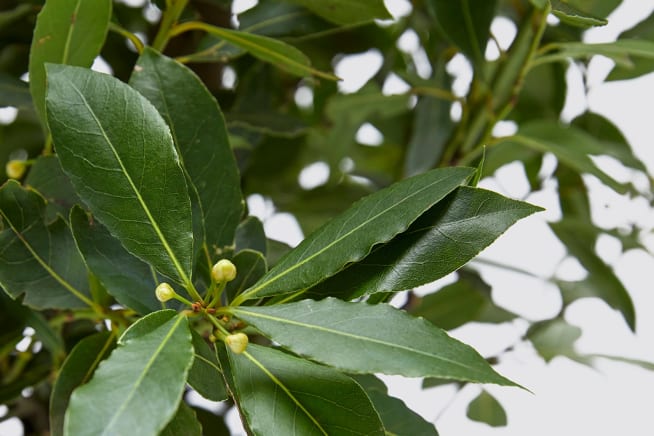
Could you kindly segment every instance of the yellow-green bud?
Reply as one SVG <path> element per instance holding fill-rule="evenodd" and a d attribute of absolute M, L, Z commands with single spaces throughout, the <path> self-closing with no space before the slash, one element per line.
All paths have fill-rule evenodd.
<path fill-rule="evenodd" d="M 226 345 L 230 348 L 230 350 L 236 354 L 242 353 L 246 348 L 249 342 L 248 336 L 243 333 L 236 333 L 227 336 L 224 341 Z"/>
<path fill-rule="evenodd" d="M 237 273 L 235 265 L 230 261 L 226 259 L 222 259 L 217 262 L 212 268 L 211 274 L 214 281 L 218 283 L 228 282 L 233 280 L 236 276 Z"/>
<path fill-rule="evenodd" d="M 176 294 L 172 287 L 167 283 L 163 282 L 157 286 L 155 292 L 157 299 L 161 302 L 165 302 L 175 297 Z"/>
<path fill-rule="evenodd" d="M 6 165 L 6 174 L 8 178 L 15 179 L 20 179 L 24 174 L 26 170 L 26 165 L 25 161 L 21 160 L 9 160 Z"/>

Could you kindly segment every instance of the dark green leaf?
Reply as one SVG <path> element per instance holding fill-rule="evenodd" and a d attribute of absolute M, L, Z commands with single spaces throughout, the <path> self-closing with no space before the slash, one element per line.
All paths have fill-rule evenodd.
<path fill-rule="evenodd" d="M 44 66 L 47 62 L 89 67 L 100 51 L 105 39 L 111 15 L 112 5 L 112 0 L 49 0 L 38 15 L 30 52 L 29 67 L 29 85 L 35 107 L 44 125 L 46 116 L 45 105 L 46 83 L 46 72 Z"/>
<path fill-rule="evenodd" d="M 154 291 L 158 283 L 155 273 L 150 266 L 127 252 L 117 239 L 112 236 L 102 224 L 93 220 L 82 208 L 76 207 L 71 210 L 70 223 L 77 246 L 88 267 L 113 297 L 120 303 L 143 315 L 162 308 L 161 304 L 156 298 Z"/>
<path fill-rule="evenodd" d="M 349 300 L 366 294 L 406 290 L 434 281 L 459 268 L 473 258 L 518 220 L 540 210 L 538 207 L 506 198 L 492 192 L 468 187 L 460 187 L 417 219 L 406 232 L 402 233 L 386 244 L 374 249 L 366 258 L 316 286 L 310 291 L 310 295 L 323 296 L 330 295 Z"/>
<path fill-rule="evenodd" d="M 188 375 L 188 383 L 201 395 L 205 398 L 212 401 L 222 401 L 227 399 L 227 395 L 220 364 L 215 354 L 210 347 L 200 335 L 191 329 L 194 352 L 194 361 Z"/>
<path fill-rule="evenodd" d="M 483 422 L 493 427 L 502 427 L 507 425 L 507 417 L 503 407 L 491 394 L 484 390 L 482 390 L 478 396 L 469 403 L 467 410 L 467 417 L 474 421 Z"/>
<path fill-rule="evenodd" d="M 576 299 L 588 297 L 597 297 L 602 299 L 611 307 L 619 311 L 631 329 L 635 331 L 635 310 L 632 299 L 624 286 L 615 274 L 611 267 L 604 263 L 594 250 L 597 233 L 588 223 L 568 220 L 550 224 L 550 226 L 559 239 L 563 242 L 570 253 L 578 259 L 581 264 L 588 272 L 588 276 L 585 280 L 578 282 L 563 282 L 559 283 L 563 295 L 564 303 L 568 304 Z"/>
<path fill-rule="evenodd" d="M 256 283 L 267 271 L 267 267 L 265 258 L 260 252 L 247 249 L 237 253 L 232 260 L 237 270 L 237 275 L 235 279 L 227 284 L 225 291 L 228 301 L 232 301 L 235 297 Z"/>
<path fill-rule="evenodd" d="M 390 19 L 392 17 L 385 7 L 383 0 L 359 0 L 355 2 L 347 0 L 288 0 L 291 2 L 302 6 L 310 10 L 316 14 L 338 25 L 345 25 L 370 21 L 377 19 Z"/>
<path fill-rule="evenodd" d="M 199 195 L 203 217 L 207 244 L 212 252 L 233 243 L 234 233 L 242 212 L 242 201 L 239 185 L 239 175 L 229 142 L 222 113 L 215 99 L 209 92 L 199 78 L 187 67 L 150 49 L 146 49 L 140 57 L 130 80 L 130 85 L 151 101 L 169 125 L 180 159 Z"/>
<path fill-rule="evenodd" d="M 72 206 L 81 202 L 70 181 L 64 172 L 56 155 L 39 156 L 32 166 L 24 183 L 37 191 L 46 199 L 47 203 L 46 220 L 50 222 L 56 218 L 57 214 L 67 217 Z"/>
<path fill-rule="evenodd" d="M 135 335 L 129 331 L 140 329 L 140 323 L 150 324 L 150 318 L 160 318 L 161 312 L 156 312 L 141 319 L 126 331 L 120 339 L 118 348 L 98 368 L 91 381 L 75 390 L 71 398 L 65 421 L 65 434 L 75 436 L 105 434 L 132 434 L 136 428 L 140 434 L 156 434 L 164 428 L 176 412 L 186 383 L 186 377 L 193 360 L 193 351 L 187 319 L 183 314 L 177 315 L 172 311 L 164 311 L 172 313 L 172 318 L 152 330 L 150 325 L 145 329 L 146 333 Z"/>
<path fill-rule="evenodd" d="M 417 218 L 433 205 L 442 199 L 470 176 L 473 170 L 468 168 L 449 168 L 436 170 L 404 180 L 386 189 L 377 192 L 357 202 L 347 211 L 320 228 L 289 253 L 253 287 L 242 295 L 243 299 L 289 293 L 312 286 L 337 272 L 349 263 L 358 261 L 368 254 L 373 245 L 387 241 L 404 230 Z"/>
<path fill-rule="evenodd" d="M 565 75 L 566 70 L 565 65 L 558 63 L 550 63 L 537 66 L 529 70 L 517 99 L 516 107 L 510 112 L 509 117 L 519 123 L 537 119 L 543 119 L 558 120 L 564 107 L 567 90 L 567 85 Z"/>
<path fill-rule="evenodd" d="M 109 332 L 102 332 L 82 339 L 72 350 L 61 368 L 54 384 L 50 400 L 50 429 L 52 436 L 62 436 L 64 431 L 64 415 L 69 403 L 70 396 L 74 389 L 90 380 L 99 363 L 106 358 L 115 346 L 115 335 Z"/>
<path fill-rule="evenodd" d="M 462 0 L 458 1 L 442 0 L 430 0 L 429 4 L 432 8 L 436 21 L 450 40 L 461 49 L 463 53 L 471 59 L 472 63 L 479 67 L 484 63 L 486 46 L 490 35 L 490 25 L 494 17 L 497 6 L 497 0 Z"/>
<path fill-rule="evenodd" d="M 608 24 L 608 20 L 594 15 L 589 11 L 583 11 L 570 4 L 566 1 L 558 0 L 551 0 L 552 8 L 552 13 L 563 22 L 570 25 L 585 28 L 595 26 L 603 26 Z"/>
<path fill-rule="evenodd" d="M 176 413 L 172 419 L 159 435 L 160 436 L 178 436 L 182 435 L 187 436 L 202 436 L 203 432 L 202 427 L 198 419 L 194 410 L 183 401 L 182 400 Z"/>
<path fill-rule="evenodd" d="M 349 434 L 384 435 L 384 429 L 377 413 L 364 391 L 355 381 L 333 369 L 310 362 L 267 347 L 250 344 L 245 352 L 239 355 L 227 352 L 236 390 L 234 397 L 252 435 L 280 435 Z"/>
<path fill-rule="evenodd" d="M 607 77 L 606 81 L 617 80 L 625 80 L 634 78 L 643 75 L 648 74 L 654 70 L 654 59 L 633 59 L 633 65 L 625 66 L 616 64 Z M 650 41 L 654 40 L 654 12 L 634 27 L 620 34 L 618 39 L 638 39 L 646 41 Z"/>
<path fill-rule="evenodd" d="M 478 274 L 461 270 L 459 274 L 459 281 L 446 286 L 436 292 L 423 297 L 418 304 L 410 309 L 411 315 L 423 317 L 437 326 L 446 330 L 450 330 L 472 321 L 499 323 L 509 321 L 516 318 L 516 315 L 495 305 L 492 300 L 490 286 L 484 282 Z"/>
<path fill-rule="evenodd" d="M 250 216 L 239 224 L 236 230 L 235 239 L 235 251 L 238 252 L 245 249 L 249 249 L 257 251 L 261 253 L 265 256 L 267 251 L 267 243 L 264 228 L 262 223 L 257 217 Z"/>
<path fill-rule="evenodd" d="M 76 248 L 69 228 L 63 220 L 59 219 L 47 226 L 44 222 L 45 202 L 43 198 L 32 190 L 23 188 L 15 181 L 9 181 L 0 188 L 0 214 L 4 221 L 5 229 L 0 232 L 0 245 L 3 249 L 0 258 L 0 283 L 5 290 L 15 298 L 25 293 L 24 304 L 38 308 L 67 308 L 91 306 L 94 302 L 90 301 L 86 268 Z"/>
<path fill-rule="evenodd" d="M 334 27 L 331 24 L 316 16 L 306 9 L 289 3 L 281 2 L 259 2 L 256 6 L 238 15 L 239 23 L 242 30 L 254 33 L 273 37 L 288 36 L 296 36 L 301 37 L 306 35 L 324 31 Z"/>
<path fill-rule="evenodd" d="M 256 327 L 273 340 L 296 353 L 347 372 L 396 374 L 411 377 L 432 376 L 484 383 L 492 383 L 516 386 L 513 382 L 496 373 L 474 349 L 450 337 L 443 331 L 424 319 L 414 318 L 402 311 L 385 304 L 348 303 L 331 297 L 318 302 L 305 300 L 295 303 L 263 307 L 241 307 L 229 309 L 232 314 Z"/>
<path fill-rule="evenodd" d="M 195 414 L 203 429 L 207 429 L 204 433 L 205 435 L 216 436 L 231 436 L 231 433 L 225 422 L 223 416 L 214 413 L 205 409 L 198 407 L 193 407 Z"/>
<path fill-rule="evenodd" d="M 32 108 L 32 98 L 29 91 L 29 85 L 25 82 L 3 72 L 0 72 L 0 107 L 11 106 L 23 109 L 28 109 Z"/>
<path fill-rule="evenodd" d="M 189 287 L 193 244 L 191 207 L 184 175 L 168 128 L 156 109 L 139 93 L 113 77 L 76 67 L 49 65 L 47 103 L 49 124 L 60 161 L 80 196 L 99 220 L 116 236 L 129 251 L 150 263 L 163 274 Z"/>

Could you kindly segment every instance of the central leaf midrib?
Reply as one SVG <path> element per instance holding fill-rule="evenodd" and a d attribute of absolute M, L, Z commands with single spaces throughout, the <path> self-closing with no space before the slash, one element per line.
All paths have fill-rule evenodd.
<path fill-rule="evenodd" d="M 114 145 L 108 136 L 103 126 L 81 91 L 74 83 L 70 82 L 72 87 L 79 96 L 100 130 L 102 135 L 113 154 L 123 174 L 128 182 L 136 197 L 137 201 L 140 205 L 167 253 L 182 281 L 186 285 L 190 282 L 184 270 L 181 266 L 171 247 L 162 232 L 135 184 L 123 163 L 123 162 Z"/>
<path fill-rule="evenodd" d="M 423 355 L 424 356 L 437 359 L 467 369 L 475 370 L 475 368 L 450 359 L 428 353 L 405 346 L 376 339 L 364 336 L 354 335 L 356 334 L 331 329 L 321 326 L 302 323 L 298 321 L 263 314 L 235 308 L 231 311 L 237 315 L 238 313 L 242 313 L 256 317 L 262 318 L 277 322 L 298 326 L 309 329 L 346 337 L 367 342 L 371 342 L 385 346 Z"/>
<path fill-rule="evenodd" d="M 405 197 L 400 201 L 381 211 L 377 214 L 358 225 L 351 230 L 316 252 L 301 260 L 289 268 L 272 277 L 266 281 L 255 287 L 251 290 L 241 295 L 254 295 L 260 290 L 268 286 L 318 256 L 363 227 L 367 225 L 392 209 L 399 206 L 416 195 L 438 183 L 443 181 L 443 179 L 439 179 Z M 408 223 L 407 227 L 411 224 L 412 223 Z"/>

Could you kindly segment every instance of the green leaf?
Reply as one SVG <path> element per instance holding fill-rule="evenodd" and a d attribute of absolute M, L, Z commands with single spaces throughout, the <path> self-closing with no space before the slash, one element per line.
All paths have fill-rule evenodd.
<path fill-rule="evenodd" d="M 410 313 L 415 316 L 423 317 L 437 326 L 446 330 L 450 330 L 473 321 L 495 323 L 507 322 L 515 319 L 516 315 L 495 305 L 491 297 L 491 287 L 485 283 L 479 275 L 473 272 L 460 270 L 458 281 L 422 298 L 417 304 L 410 309 Z"/>
<path fill-rule="evenodd" d="M 25 82 L 3 72 L 0 72 L 0 107 L 11 106 L 24 109 L 28 109 L 32 108 L 32 98 L 29 91 L 29 85 Z"/>
<path fill-rule="evenodd" d="M 93 219 L 83 210 L 79 207 L 75 207 L 71 212 L 70 223 L 76 244 L 88 267 L 112 296 L 120 303 L 142 314 L 146 314 L 161 309 L 162 305 L 156 298 L 154 291 L 158 283 L 156 274 L 149 265 L 127 252 L 117 239 L 113 237 L 103 225 Z"/>
<path fill-rule="evenodd" d="M 466 414 L 468 418 L 474 421 L 483 422 L 492 427 L 503 427 L 507 425 L 507 417 L 503 407 L 491 394 L 484 390 L 482 390 L 478 396 L 469 403 Z"/>
<path fill-rule="evenodd" d="M 384 430 L 378 415 L 364 391 L 355 381 L 333 369 L 319 365 L 287 354 L 280 351 L 250 343 L 244 353 L 237 355 L 228 351 L 228 357 L 235 385 L 235 399 L 252 435 L 280 435 L 349 434 L 384 435 Z"/>
<path fill-rule="evenodd" d="M 224 417 L 213 412 L 200 407 L 193 407 L 195 414 L 203 429 L 211 429 L 211 436 L 231 436 L 231 433 L 225 422 Z M 203 434 L 208 434 L 208 431 Z"/>
<path fill-rule="evenodd" d="M 48 65 L 49 85 L 47 99 L 49 125 L 60 161 L 80 196 L 95 215 L 130 252 L 150 263 L 163 274 L 189 286 L 193 243 L 191 207 L 184 175 L 168 128 L 154 107 L 140 94 L 114 77 L 76 67 Z"/>
<path fill-rule="evenodd" d="M 585 28 L 595 26 L 603 26 L 608 24 L 608 20 L 594 15 L 588 11 L 583 11 L 570 4 L 564 0 L 551 0 L 552 8 L 552 14 L 565 23 L 573 26 Z"/>
<path fill-rule="evenodd" d="M 56 155 L 50 155 L 48 156 L 39 156 L 32 166 L 25 181 L 26 185 L 32 188 L 45 198 L 46 202 L 46 222 L 50 222 L 56 219 L 58 214 L 64 217 L 68 217 L 70 209 L 76 204 L 82 204 L 70 181 L 64 172 Z"/>
<path fill-rule="evenodd" d="M 12 180 L 4 184 L 0 189 L 0 214 L 4 220 L 5 228 L 0 233 L 0 246 L 3 247 L 0 257 L 0 284 L 14 299 L 25 293 L 24 303 L 35 308 L 72 308 L 92 306 L 88 287 L 87 272 L 83 262 L 76 248 L 69 228 L 61 218 L 47 226 L 44 222 L 45 200 L 32 190 L 22 188 L 18 182 Z"/>
<path fill-rule="evenodd" d="M 517 103 L 508 116 L 520 124 L 537 119 L 543 119 L 558 120 L 563 109 L 567 92 L 567 85 L 565 75 L 567 66 L 560 63 L 542 64 L 529 69 L 517 99 Z"/>
<path fill-rule="evenodd" d="M 497 0 L 462 0 L 458 1 L 442 0 L 430 0 L 429 4 L 433 11 L 436 21 L 446 35 L 472 62 L 478 68 L 484 63 L 486 46 L 490 35 L 490 25 L 494 17 L 497 6 Z"/>
<path fill-rule="evenodd" d="M 371 375 L 359 375 L 354 378 L 364 389 L 381 417 L 387 436 L 411 435 L 430 436 L 438 436 L 435 426 L 407 407 L 405 403 L 400 399 L 387 394 L 386 386 L 378 379 Z"/>
<path fill-rule="evenodd" d="M 72 350 L 61 368 L 52 389 L 49 412 L 50 420 L 50 429 L 52 436 L 62 436 L 64 431 L 64 415 L 69 403 L 70 396 L 74 389 L 90 380 L 99 363 L 108 356 L 115 346 L 115 335 L 109 332 L 102 332 L 87 337 L 78 342 Z"/>
<path fill-rule="evenodd" d="M 569 220 L 565 220 L 555 223 L 550 223 L 550 226 L 556 235 L 564 244 L 570 253 L 578 259 L 581 264 L 588 272 L 588 276 L 585 280 L 578 282 L 559 282 L 562 292 L 565 305 L 579 298 L 594 297 L 601 298 L 611 307 L 619 311 L 631 329 L 635 331 L 636 319 L 635 308 L 629 293 L 611 268 L 601 260 L 594 250 L 597 233 L 589 223 Z"/>
<path fill-rule="evenodd" d="M 176 412 L 184 389 L 186 377 L 193 360 L 193 351 L 187 319 L 184 314 L 176 315 L 174 311 L 162 311 L 146 316 L 131 326 L 119 340 L 119 345 L 107 360 L 101 363 L 90 382 L 73 391 L 65 421 L 65 434 L 78 436 L 104 434 L 132 434 L 136 428 L 143 435 L 156 434 L 164 428 Z M 162 317 L 162 312 L 172 317 L 158 326 L 154 327 Z M 142 334 L 136 334 L 129 330 L 143 330 Z"/>
<path fill-rule="evenodd" d="M 181 435 L 188 436 L 203 436 L 202 427 L 194 410 L 183 401 L 182 400 L 176 413 L 172 419 L 159 435 L 160 436 L 177 436 Z"/>
<path fill-rule="evenodd" d="M 433 205 L 441 200 L 470 176 L 474 170 L 467 168 L 447 168 L 433 171 L 407 179 L 362 199 L 345 212 L 325 225 L 305 239 L 301 244 L 288 254 L 253 287 L 241 295 L 240 301 L 250 298 L 289 293 L 310 287 L 337 272 L 349 263 L 358 261 L 368 254 L 373 245 L 387 241 L 404 230 L 417 218 Z"/>
<path fill-rule="evenodd" d="M 640 360 L 638 359 L 627 358 L 620 356 L 615 356 L 603 354 L 592 354 L 587 356 L 593 359 L 605 359 L 617 362 L 625 363 L 631 365 L 638 366 L 642 368 L 650 371 L 654 371 L 654 362 Z"/>
<path fill-rule="evenodd" d="M 654 70 L 654 59 L 633 59 L 633 65 L 620 65 L 616 64 L 611 71 L 606 79 L 607 81 L 618 80 L 626 80 L 648 74 Z M 654 12 L 645 19 L 632 28 L 621 33 L 617 39 L 636 39 L 646 41 L 650 41 L 654 40 Z"/>
<path fill-rule="evenodd" d="M 239 48 L 248 52 L 253 56 L 265 62 L 270 63 L 291 74 L 302 77 L 314 75 L 321 78 L 329 80 L 338 80 L 338 78 L 332 74 L 319 71 L 311 67 L 310 60 L 298 49 L 280 40 L 275 39 L 251 33 L 214 26 L 204 23 L 198 22 L 194 22 L 194 28 L 203 30 L 226 41 L 231 44 Z"/>
<path fill-rule="evenodd" d="M 391 19 L 392 17 L 385 7 L 383 0 L 359 0 L 355 2 L 348 0 L 288 0 L 291 2 L 302 6 L 333 23 L 340 25 L 346 25 L 371 21 L 375 19 Z"/>
<path fill-rule="evenodd" d="M 237 226 L 235 237 L 235 251 L 238 252 L 247 249 L 255 250 L 261 253 L 265 256 L 267 251 L 267 242 L 263 224 L 257 217 L 249 216 Z"/>
<path fill-rule="evenodd" d="M 309 290 L 309 295 L 324 296 L 330 295 L 349 300 L 366 294 L 406 290 L 434 281 L 456 270 L 473 258 L 518 220 L 542 209 L 525 203 L 508 199 L 490 191 L 467 187 L 460 187 L 421 216 L 405 231 L 387 243 L 374 248 L 370 255 Z"/>
<path fill-rule="evenodd" d="M 580 328 L 569 324 L 563 319 L 558 318 L 534 324 L 528 330 L 526 337 L 530 340 L 540 356 L 544 358 L 546 362 L 550 362 L 554 357 L 560 356 L 564 356 L 584 364 L 589 364 L 589 358 L 581 356 L 574 348 L 574 344 L 582 333 Z"/>
<path fill-rule="evenodd" d="M 355 373 L 379 373 L 403 375 L 409 377 L 431 376 L 483 383 L 491 383 L 516 386 L 513 382 L 496 373 L 474 349 L 450 337 L 443 331 L 424 319 L 414 318 L 402 311 L 385 304 L 348 303 L 331 297 L 321 301 L 305 300 L 295 303 L 263 307 L 247 307 L 229 308 L 230 313 L 251 324 L 278 343 L 301 355 L 344 371 Z"/>
<path fill-rule="evenodd" d="M 650 41 L 634 39 L 622 39 L 608 43 L 599 43 L 593 44 L 578 42 L 559 43 L 556 45 L 559 51 L 553 54 L 547 54 L 536 58 L 532 64 L 533 66 L 547 62 L 560 61 L 567 62 L 568 59 L 573 58 L 580 59 L 589 58 L 595 55 L 600 55 L 605 56 L 616 62 L 617 66 L 627 69 L 631 68 L 635 68 L 633 59 L 650 61 L 654 59 L 654 42 Z"/>
<path fill-rule="evenodd" d="M 228 301 L 232 301 L 235 297 L 253 285 L 264 275 L 267 270 L 266 258 L 260 252 L 247 249 L 237 253 L 232 260 L 233 264 L 236 266 L 237 274 L 236 278 L 227 284 L 225 291 Z"/>
<path fill-rule="evenodd" d="M 100 51 L 106 36 L 111 15 L 112 5 L 112 0 L 48 0 L 38 15 L 30 50 L 29 69 L 29 84 L 35 108 L 45 126 L 46 117 L 45 108 L 46 78 L 45 63 L 55 63 L 89 67 Z"/>
<path fill-rule="evenodd" d="M 205 398 L 212 401 L 222 401 L 227 399 L 227 394 L 219 361 L 214 353 L 202 337 L 195 330 L 191 330 L 194 350 L 194 361 L 188 375 L 188 383 L 201 395 Z"/>
<path fill-rule="evenodd" d="M 553 153 L 560 161 L 581 173 L 591 174 L 618 193 L 623 193 L 627 192 L 627 186 L 617 181 L 597 167 L 589 156 L 607 154 L 606 150 L 600 142 L 585 132 L 573 126 L 564 126 L 556 122 L 546 121 L 533 121 L 522 125 L 518 133 L 514 136 L 508 138 L 502 144 L 506 143 L 511 147 L 525 147 L 542 153 L 547 152 Z"/>
<path fill-rule="evenodd" d="M 318 17 L 305 8 L 297 6 L 288 2 L 259 2 L 256 6 L 238 15 L 241 30 L 272 37 L 293 36 L 300 37 L 325 31 L 333 28 L 333 25 Z"/>
<path fill-rule="evenodd" d="M 198 193 L 204 220 L 206 240 L 211 252 L 233 243 L 234 233 L 242 212 L 242 203 L 239 174 L 229 142 L 223 116 L 215 99 L 196 75 L 185 66 L 148 48 L 140 56 L 130 80 L 129 84 L 151 101 L 169 125 L 180 159 Z"/>

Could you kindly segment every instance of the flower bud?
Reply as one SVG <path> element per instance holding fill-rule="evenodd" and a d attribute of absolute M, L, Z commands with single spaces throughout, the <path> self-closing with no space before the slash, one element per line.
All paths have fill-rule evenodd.
<path fill-rule="evenodd" d="M 226 259 L 220 259 L 212 268 L 211 275 L 213 280 L 218 283 L 228 282 L 233 280 L 236 276 L 237 273 L 235 265 L 230 261 Z"/>
<path fill-rule="evenodd" d="M 25 161 L 21 160 L 9 160 L 6 165 L 6 174 L 8 178 L 15 179 L 20 179 L 24 174 L 26 170 L 26 165 Z"/>
<path fill-rule="evenodd" d="M 172 287 L 167 283 L 163 282 L 157 286 L 155 292 L 157 299 L 161 302 L 165 302 L 175 297 L 176 294 Z"/>
<path fill-rule="evenodd" d="M 225 338 L 225 343 L 235 354 L 239 354 L 243 352 L 246 348 L 249 342 L 248 336 L 243 333 L 237 333 L 229 335 Z"/>

